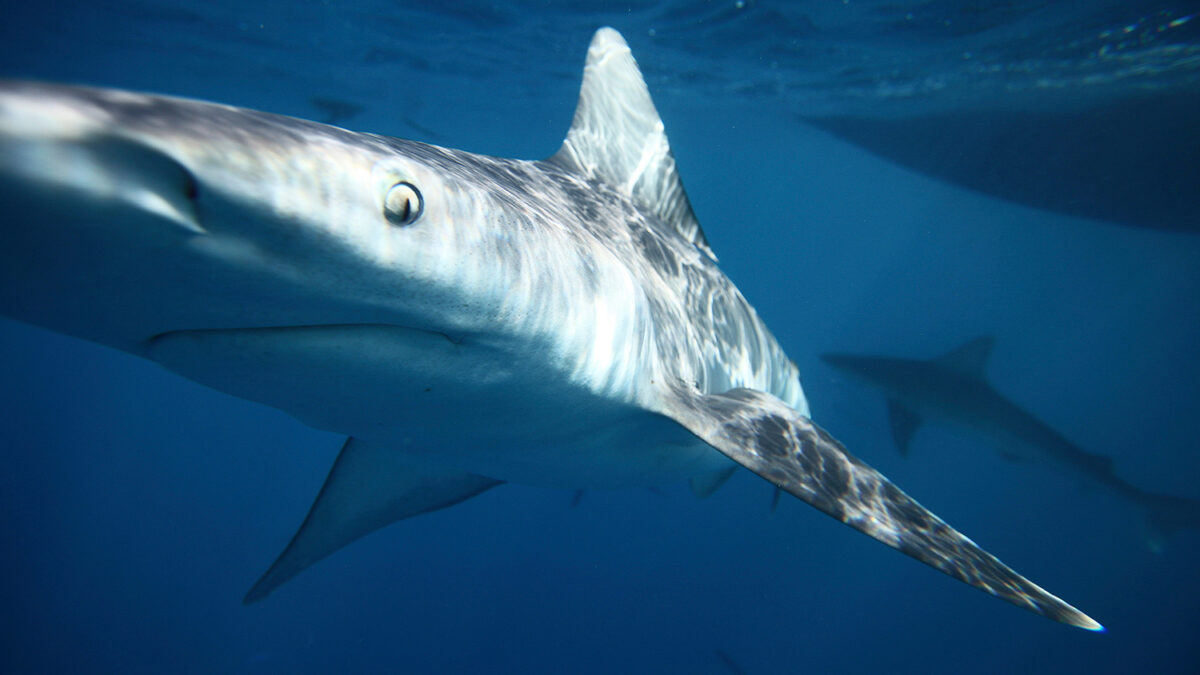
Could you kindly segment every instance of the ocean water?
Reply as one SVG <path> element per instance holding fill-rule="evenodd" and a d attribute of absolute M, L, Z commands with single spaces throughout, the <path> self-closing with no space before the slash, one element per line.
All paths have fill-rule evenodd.
<path fill-rule="evenodd" d="M 771 486 L 743 471 L 707 500 L 696 500 L 685 487 L 587 492 L 575 506 L 572 491 L 508 486 L 369 536 L 309 570 L 262 603 L 244 608 L 240 597 L 292 536 L 343 440 L 305 427 L 282 413 L 207 390 L 133 357 L 4 319 L 0 323 L 0 428 L 6 467 L 0 474 L 0 672 L 821 673 L 1198 672 L 1200 655 L 1193 628 L 1200 617 L 1200 532 L 1182 532 L 1159 554 L 1143 545 L 1138 511 L 1047 466 L 1008 463 L 979 439 L 932 426 L 919 431 L 908 460 L 896 454 L 881 397 L 817 360 L 826 350 L 931 358 L 981 334 L 997 337 L 989 371 L 994 386 L 1086 449 L 1113 457 L 1119 475 L 1145 489 L 1200 499 L 1200 232 L 1195 206 L 1200 158 L 1187 104 L 1200 89 L 1200 16 L 1195 2 L 653 2 L 261 3 L 93 2 L 8 3 L 0 27 L 0 75 L 144 90 L 208 99 L 495 155 L 540 158 L 556 150 L 572 116 L 586 44 L 599 25 L 621 29 L 646 74 L 696 210 L 723 265 L 798 364 L 816 419 L 860 456 L 1007 563 L 1108 626 L 1101 635 L 1061 626 L 980 594 L 787 498 L 771 513 Z M 1002 142 L 1045 158 L 1036 194 L 1012 179 L 1019 156 L 970 135 L 1027 114 L 1088 128 L 1093 134 L 1009 135 Z M 947 119 L 946 132 L 892 154 L 822 122 Z M 935 154 L 961 159 L 932 168 L 918 159 Z M 1143 185 L 1127 195 L 1111 185 Z"/>

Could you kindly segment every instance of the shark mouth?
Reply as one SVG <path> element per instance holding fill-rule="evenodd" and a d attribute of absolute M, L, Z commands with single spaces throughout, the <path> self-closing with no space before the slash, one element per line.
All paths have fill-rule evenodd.
<path fill-rule="evenodd" d="M 312 427 L 349 434 L 359 425 L 346 420 L 359 420 L 367 409 L 394 406 L 435 386 L 442 392 L 462 369 L 453 367 L 479 351 L 460 339 L 442 332 L 380 324 L 331 325 L 187 330 L 164 332 L 146 341 L 145 356 L 171 371 L 216 390 L 290 412 Z"/>
<path fill-rule="evenodd" d="M 148 352 L 153 352 L 165 344 L 184 339 L 200 343 L 234 344 L 241 341 L 262 341 L 267 343 L 295 338 L 344 336 L 356 333 L 373 334 L 387 334 L 395 338 L 418 335 L 439 337 L 453 345 L 462 345 L 465 339 L 438 330 L 391 324 L 361 323 L 333 323 L 323 324 L 190 329 L 171 330 L 156 334 L 146 339 L 144 343 Z"/>

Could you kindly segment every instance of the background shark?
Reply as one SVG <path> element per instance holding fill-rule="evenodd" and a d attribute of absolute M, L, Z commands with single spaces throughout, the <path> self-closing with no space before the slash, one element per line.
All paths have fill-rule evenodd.
<path fill-rule="evenodd" d="M 1130 96 L 1126 100 L 1064 106 L 1061 101 L 1038 105 L 1023 103 L 1019 110 L 971 109 L 894 116 L 849 115 L 813 117 L 803 120 L 880 156 L 941 180 L 1030 207 L 1048 209 L 1078 217 L 1133 226 L 1194 233 L 1200 231 L 1200 192 L 1193 188 L 1200 183 L 1200 133 L 1185 113 L 1200 106 L 1200 97 L 1191 89 Z"/>
<path fill-rule="evenodd" d="M 627 46 L 615 31 L 603 28 L 592 41 L 574 122 L 560 151 L 542 163 L 492 158 L 219 105 L 117 91 L 10 82 L 0 89 L 0 199 L 9 214 L 0 233 L 0 308 L 9 315 L 136 354 L 210 387 L 283 410 L 314 427 L 350 435 L 301 530 L 245 599 L 258 600 L 328 553 L 391 522 L 460 502 L 506 481 L 552 486 L 635 485 L 726 473 L 734 461 L 861 532 L 998 597 L 1065 623 L 1097 631 L 1101 625 L 1017 574 L 907 496 L 811 422 L 795 368 L 742 295 L 720 271 L 682 188 L 662 125 Z"/>
<path fill-rule="evenodd" d="M 1119 478 L 1109 457 L 1086 451 L 996 391 L 986 380 L 985 368 L 995 342 L 992 337 L 980 337 L 934 359 L 927 360 L 828 353 L 821 356 L 823 361 L 882 390 L 886 396 L 893 437 L 900 454 L 908 456 L 912 438 L 920 424 L 927 419 L 964 429 L 985 440 L 1010 461 L 1033 460 L 1047 462 L 1108 491 L 1146 510 L 1148 543 L 1155 550 L 1161 550 L 1170 531 L 1185 528 L 1200 528 L 1200 501 L 1144 491 Z"/>

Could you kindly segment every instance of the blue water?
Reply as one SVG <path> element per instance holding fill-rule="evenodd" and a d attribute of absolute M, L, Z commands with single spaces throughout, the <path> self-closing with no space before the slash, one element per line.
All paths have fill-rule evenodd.
<path fill-rule="evenodd" d="M 5 320 L 0 323 L 0 428 L 6 466 L 0 474 L 0 672 L 807 673 L 1198 672 L 1200 653 L 1193 626 L 1200 620 L 1200 533 L 1183 533 L 1160 555 L 1142 546 L 1138 512 L 1045 466 L 1006 463 L 979 440 L 932 426 L 919 431 L 908 461 L 896 455 L 880 397 L 817 361 L 823 350 L 932 357 L 980 334 L 997 336 L 990 372 L 995 387 L 1089 450 L 1112 456 L 1120 476 L 1147 489 L 1200 499 L 1200 310 L 1200 235 L 1120 225 L 1030 208 L 915 173 L 802 123 L 801 116 L 1059 108 L 1194 93 L 1200 82 L 1196 3 L 955 3 L 951 2 L 741 3 L 598 3 L 244 3 L 88 2 L 6 7 L 0 30 L 0 75 L 85 83 L 200 97 L 492 154 L 536 158 L 554 152 L 570 120 L 585 48 L 594 27 L 612 24 L 624 33 L 647 74 L 696 210 L 723 265 L 799 365 L 816 418 L 854 451 L 989 550 L 1108 626 L 1104 635 L 1063 627 L 989 598 L 787 499 L 771 514 L 769 485 L 743 471 L 710 499 L 695 500 L 686 488 L 588 492 L 573 509 L 571 491 L 506 486 L 445 511 L 404 522 L 353 545 L 298 577 L 265 602 L 243 608 L 240 597 L 286 543 L 320 485 L 342 439 L 307 428 L 278 412 L 209 391 L 129 356 Z M 341 100 L 361 109 L 337 114 L 312 99 Z"/>

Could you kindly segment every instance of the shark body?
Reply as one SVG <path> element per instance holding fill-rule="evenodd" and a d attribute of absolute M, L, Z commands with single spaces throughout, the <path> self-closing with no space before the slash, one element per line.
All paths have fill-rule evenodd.
<path fill-rule="evenodd" d="M 135 354 L 209 387 L 283 410 L 314 427 L 349 436 L 310 512 L 289 546 L 245 598 L 257 601 L 318 560 L 386 524 L 463 501 L 504 482 L 571 487 L 659 484 L 686 478 L 704 492 L 739 465 L 867 535 L 987 592 L 1055 620 L 1098 631 L 1100 624 L 1016 573 L 922 507 L 812 423 L 795 366 L 733 284 L 720 271 L 682 187 L 658 114 L 628 48 L 617 32 L 602 28 L 591 42 L 575 119 L 560 152 L 541 162 L 494 158 L 216 104 L 120 91 L 17 82 L 0 84 L 0 311 L 13 317 Z"/>
<path fill-rule="evenodd" d="M 1048 463 L 1070 475 L 1078 477 L 1146 510 L 1148 543 L 1154 549 L 1160 548 L 1172 530 L 1200 527 L 1200 501 L 1144 491 L 1118 477 L 1110 457 L 1087 451 L 994 389 L 987 380 L 985 370 L 995 340 L 990 337 L 981 337 L 968 342 L 937 358 L 928 360 L 845 354 L 822 354 L 823 361 L 880 389 L 887 399 L 893 438 L 900 453 L 907 457 L 914 433 L 924 421 L 928 420 L 965 430 L 975 436 L 987 440 L 1006 460 Z"/>

